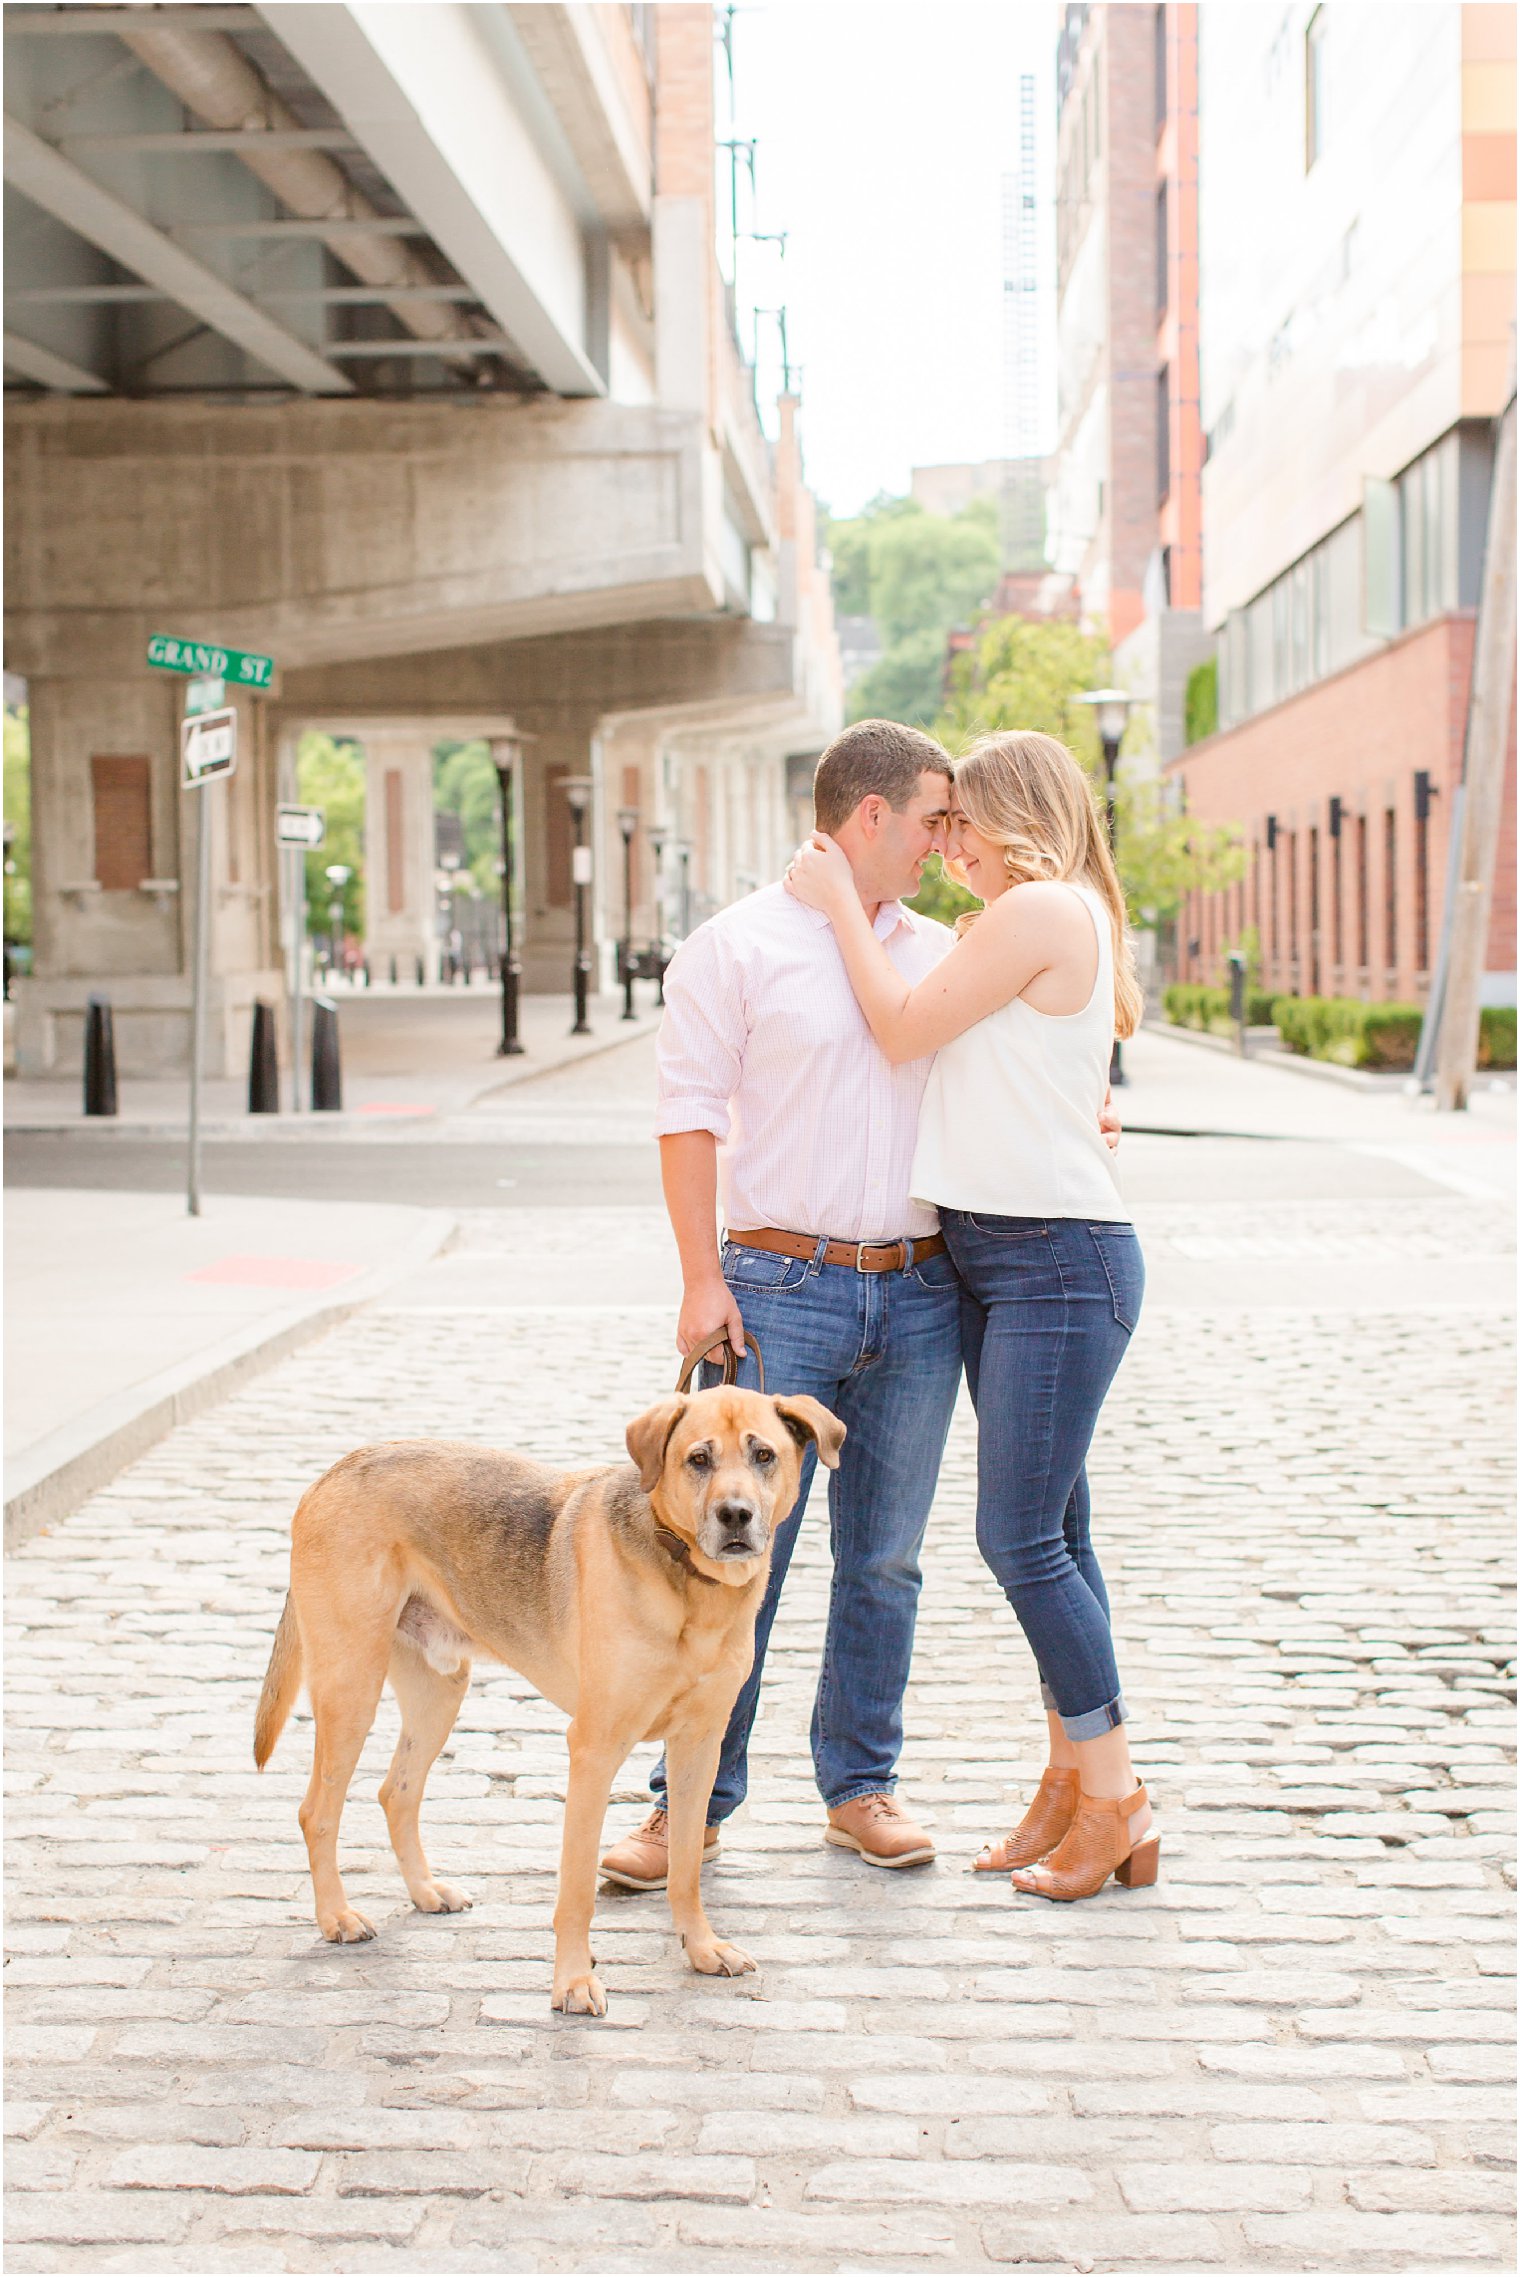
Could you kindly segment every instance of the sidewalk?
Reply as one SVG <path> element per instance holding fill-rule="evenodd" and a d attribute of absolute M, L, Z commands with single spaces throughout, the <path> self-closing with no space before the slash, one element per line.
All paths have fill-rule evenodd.
<path fill-rule="evenodd" d="M 289 1070 L 281 1072 L 282 1112 L 277 1116 L 247 1114 L 247 1078 L 211 1080 L 202 1087 L 202 1129 L 207 1138 L 269 1139 L 395 1138 L 415 1128 L 428 1133 L 442 1117 L 458 1113 L 537 1076 L 597 1055 L 657 1027 L 660 1015 L 647 984 L 636 990 L 637 1019 L 622 1021 L 622 995 L 595 997 L 589 1008 L 590 1037 L 572 1036 L 573 1006 L 569 996 L 524 996 L 521 1001 L 521 1057 L 497 1057 L 501 1028 L 500 993 L 482 988 L 340 990 L 337 995 L 344 1103 L 342 1113 L 292 1113 Z M 85 1118 L 82 1109 L 82 1077 L 77 1071 L 66 1076 L 5 1082 L 4 1123 L 6 1130 L 85 1132 L 102 1138 L 183 1133 L 188 1115 L 188 1079 L 122 1079 L 116 1118 Z"/>
<path fill-rule="evenodd" d="M 251 1374 L 348 1315 L 399 1276 L 418 1270 L 447 1244 L 454 1222 L 446 1212 L 405 1207 L 206 1197 L 201 1218 L 190 1218 L 182 1198 L 165 1195 L 11 1189 L 6 1212 L 5 1548 L 9 1550 L 69 1510 L 177 1423 L 204 1411 Z"/>
<path fill-rule="evenodd" d="M 1115 1096 L 1126 1130 L 1328 1142 L 1402 1164 L 1458 1193 L 1513 1194 L 1516 1096 L 1513 1077 L 1478 1078 L 1467 1111 L 1456 1115 L 1438 1115 L 1431 1100 L 1399 1089 L 1362 1089 L 1310 1078 L 1278 1059 L 1245 1060 L 1167 1030 L 1147 1027 L 1122 1047 L 1126 1082 Z"/>

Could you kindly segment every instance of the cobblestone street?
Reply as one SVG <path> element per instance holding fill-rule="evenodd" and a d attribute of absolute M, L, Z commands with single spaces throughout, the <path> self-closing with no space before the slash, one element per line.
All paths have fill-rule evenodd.
<path fill-rule="evenodd" d="M 931 1526 L 902 1785 L 940 1844 L 934 1867 L 889 1877 L 824 1844 L 805 1742 L 829 1570 L 818 1495 L 774 1638 L 748 1802 L 707 1881 L 715 1921 L 759 1958 L 758 1977 L 712 1983 L 685 1972 L 660 1897 L 602 1893 L 596 1946 L 613 2005 L 605 2023 L 550 2015 L 549 1928 L 566 1759 L 560 1718 L 509 1672 L 480 1669 L 425 1814 L 430 1853 L 473 1894 L 472 1912 L 427 1918 L 409 1910 L 374 1797 L 396 1730 L 388 1695 L 355 1783 L 344 1828 L 351 1897 L 380 1927 L 376 1943 L 337 1951 L 315 1938 L 296 1812 L 310 1757 L 304 1707 L 264 1777 L 251 1767 L 251 1713 L 285 1586 L 289 1516 L 300 1491 L 343 1449 L 398 1433 L 480 1437 L 565 1463 L 621 1458 L 621 1428 L 671 1377 L 669 1304 L 605 1301 L 662 1233 L 650 1208 L 465 1213 L 455 1256 L 295 1355 L 168 1439 L 9 1563 L 9 2267 L 18 2270 L 975 2270 L 994 2265 L 1323 2270 L 1512 2266 L 1510 1342 L 1505 1316 L 1477 1305 L 1357 1308 L 1356 1279 L 1374 1259 L 1489 1259 L 1510 1244 L 1500 1203 L 1451 1195 L 1274 1209 L 1159 1201 L 1137 1212 L 1150 1259 L 1206 1274 L 1217 1303 L 1153 1304 L 1108 1407 L 1094 1466 L 1095 1522 L 1113 1595 L 1137 1752 L 1165 1832 L 1160 1886 L 1052 1908 L 968 1872 L 1038 1770 L 1040 1733 L 1029 1656 L 973 1545 L 974 1422 L 963 1399 Z M 1340 1280 L 1336 1306 L 1249 1303 L 1254 1271 Z M 526 1239 L 551 1244 L 563 1300 L 538 1305 L 517 1279 Z M 609 1824 L 637 1816 L 652 1749 L 626 1767 Z M 491 1302 L 441 1301 L 463 1271 Z"/>

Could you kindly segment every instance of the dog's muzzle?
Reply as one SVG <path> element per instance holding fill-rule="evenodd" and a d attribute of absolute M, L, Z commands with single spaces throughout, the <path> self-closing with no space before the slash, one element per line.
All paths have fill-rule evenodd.
<path fill-rule="evenodd" d="M 731 1499 L 714 1504 L 704 1516 L 701 1529 L 701 1546 L 705 1554 L 716 1561 L 752 1559 L 762 1554 L 767 1544 L 767 1530 L 760 1512 L 749 1502 Z"/>

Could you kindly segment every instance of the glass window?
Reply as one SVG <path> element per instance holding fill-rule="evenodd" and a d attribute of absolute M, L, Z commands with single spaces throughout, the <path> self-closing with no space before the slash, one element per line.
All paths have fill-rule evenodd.
<path fill-rule="evenodd" d="M 1155 117 L 1158 135 L 1165 122 L 1168 114 L 1167 67 L 1167 11 L 1165 5 L 1157 5 L 1154 10 Z"/>
<path fill-rule="evenodd" d="M 1399 631 L 1403 623 L 1400 547 L 1400 484 L 1374 477 L 1363 478 L 1362 541 L 1362 629 L 1371 636 L 1387 639 Z"/>
<path fill-rule="evenodd" d="M 1157 501 L 1165 501 L 1170 489 L 1170 366 L 1163 365 L 1157 375 L 1156 418 L 1157 424 Z"/>

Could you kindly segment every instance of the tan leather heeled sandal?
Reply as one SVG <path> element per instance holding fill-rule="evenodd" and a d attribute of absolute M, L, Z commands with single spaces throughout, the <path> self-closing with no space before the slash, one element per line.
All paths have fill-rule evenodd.
<path fill-rule="evenodd" d="M 1059 1845 L 1039 1866 L 1014 1872 L 1011 1885 L 1017 1890 L 1058 1901 L 1076 1900 L 1097 1893 L 1111 1877 L 1129 1889 L 1152 1886 L 1158 1875 L 1160 1836 L 1153 1828 L 1132 1843 L 1128 1820 L 1149 1801 L 1144 1786 L 1139 1785 L 1125 1798 L 1102 1798 L 1082 1795 L 1070 1829 Z"/>
<path fill-rule="evenodd" d="M 1059 1844 L 1075 1819 L 1080 1799 L 1080 1776 L 1076 1769 L 1045 1768 L 1036 1795 L 1018 1826 L 1000 1841 L 985 1846 L 973 1863 L 975 1873 L 1004 1872 L 1041 1860 Z"/>

